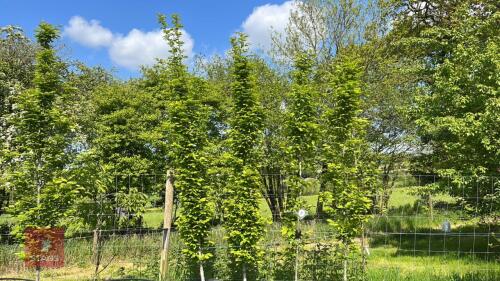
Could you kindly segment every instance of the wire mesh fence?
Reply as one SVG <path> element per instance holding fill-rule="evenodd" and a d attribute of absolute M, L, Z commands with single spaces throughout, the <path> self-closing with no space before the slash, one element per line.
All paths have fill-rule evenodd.
<path fill-rule="evenodd" d="M 372 206 L 360 235 L 354 239 L 354 249 L 346 256 L 326 215 L 321 210 L 318 195 L 327 188 L 314 178 L 308 178 L 301 195 L 301 208 L 307 211 L 307 215 L 299 224 L 300 235 L 292 250 L 283 237 L 280 218 L 286 207 L 288 193 L 285 175 L 262 175 L 277 178 L 273 189 L 264 183 L 259 201 L 260 215 L 267 221 L 260 244 L 261 254 L 258 264 L 249 271 L 249 280 L 295 280 L 295 271 L 299 280 L 490 280 L 500 280 L 500 210 L 499 206 L 500 178 L 492 176 L 385 175 L 377 176 L 376 188 L 368 188 Z M 95 193 L 76 203 L 75 220 L 68 220 L 64 241 L 64 268 L 41 268 L 41 280 L 158 280 L 159 262 L 163 239 L 163 211 L 165 175 L 115 175 L 105 192 Z M 241 280 L 241 272 L 232 259 L 224 228 L 222 203 L 225 196 L 223 189 L 214 188 L 210 195 L 214 213 L 209 239 L 212 246 L 203 250 L 212 253 L 212 258 L 205 262 L 207 280 Z M 0 278 L 24 278 L 33 281 L 36 277 L 35 270 L 27 266 L 23 259 L 26 245 L 12 232 L 17 219 L 8 213 L 0 214 Z M 196 266 L 183 253 L 184 246 L 175 227 L 175 218 L 169 251 L 169 280 L 200 280 Z M 10 190 L 3 205 L 11 206 L 17 202 L 16 190 Z M 182 205 L 175 199 L 174 218 L 182 214 Z"/>

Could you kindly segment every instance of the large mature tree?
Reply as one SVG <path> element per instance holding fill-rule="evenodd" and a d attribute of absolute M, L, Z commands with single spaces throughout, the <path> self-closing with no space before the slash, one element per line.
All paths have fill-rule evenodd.
<path fill-rule="evenodd" d="M 72 198 L 75 194 L 74 184 L 67 177 L 67 165 L 71 158 L 70 146 L 73 126 L 70 119 L 64 111 L 64 105 L 69 93 L 68 89 L 62 79 L 62 72 L 65 66 L 57 56 L 52 44 L 59 36 L 59 31 L 54 27 L 46 23 L 40 23 L 35 35 L 40 48 L 37 52 L 33 88 L 24 91 L 16 97 L 16 110 L 12 122 L 13 131 L 12 146 L 7 156 L 11 159 L 10 173 L 7 177 L 8 186 L 14 191 L 16 202 L 12 209 L 13 214 L 18 218 L 18 231 L 22 231 L 27 226 L 52 226 L 59 225 L 65 218 L 64 214 L 70 209 Z"/>
<path fill-rule="evenodd" d="M 318 65 L 323 65 L 327 64 L 345 47 L 355 42 L 360 42 L 362 38 L 363 32 L 372 16 L 368 12 L 374 8 L 365 1 L 353 0 L 300 0 L 294 2 L 289 21 L 283 34 L 276 33 L 272 36 L 273 42 L 272 54 L 278 61 L 285 60 L 285 62 L 292 63 L 297 53 L 308 51 L 312 53 L 314 61 Z"/>
<path fill-rule="evenodd" d="M 260 185 L 260 179 L 258 171 L 258 158 L 256 154 L 256 150 L 262 138 L 262 111 L 256 99 L 253 72 L 249 60 L 245 55 L 248 47 L 246 37 L 243 33 L 231 39 L 232 48 L 231 53 L 232 57 L 231 78 L 231 91 L 233 102 L 231 117 L 229 123 L 230 127 L 228 143 L 230 151 L 226 156 L 226 160 L 232 171 L 225 194 L 224 203 L 224 220 L 232 259 L 238 264 L 242 265 L 243 280 L 247 280 L 247 270 L 249 266 L 254 266 L 259 256 L 258 242 L 262 236 L 263 224 L 259 214 L 258 200 Z"/>
<path fill-rule="evenodd" d="M 464 201 L 477 211 L 489 212 L 498 195 L 498 182 L 488 177 L 499 173 L 500 146 L 498 142 L 500 130 L 494 124 L 498 123 L 499 88 L 499 39 L 498 26 L 499 14 L 497 1 L 424 1 L 418 5 L 413 0 L 409 2 L 396 17 L 394 35 L 399 38 L 397 46 L 401 55 L 412 58 L 421 65 L 413 72 L 417 79 L 418 91 L 417 107 L 415 117 L 419 135 L 426 149 L 420 156 L 420 171 L 435 173 L 451 178 L 450 185 L 446 187 L 458 196 L 463 196 Z M 446 180 L 441 182 L 443 186 L 449 184 Z M 486 200 L 479 204 L 476 200 Z"/>

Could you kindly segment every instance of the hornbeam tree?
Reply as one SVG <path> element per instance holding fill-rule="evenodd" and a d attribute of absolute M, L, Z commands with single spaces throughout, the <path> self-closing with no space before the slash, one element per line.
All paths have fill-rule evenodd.
<path fill-rule="evenodd" d="M 64 110 L 65 100 L 69 92 L 62 79 L 62 73 L 64 65 L 57 56 L 52 44 L 59 36 L 59 30 L 47 23 L 41 23 L 36 32 L 35 36 L 40 47 L 37 53 L 33 86 L 16 97 L 16 108 L 12 122 L 13 131 L 12 148 L 10 155 L 12 162 L 10 173 L 7 177 L 8 184 L 14 192 L 16 202 L 12 209 L 13 214 L 17 216 L 18 222 L 15 232 L 19 233 L 23 231 L 25 227 L 48 227 L 61 225 L 70 209 L 72 200 L 76 194 L 75 184 L 68 179 L 67 172 L 67 165 L 70 161 L 71 151 L 70 144 L 73 127 L 72 122 Z"/>
<path fill-rule="evenodd" d="M 289 187 L 287 201 L 287 210 L 297 211 L 293 208 L 297 207 L 297 200 L 300 192 L 301 182 L 303 175 L 303 170 L 310 167 L 317 141 L 319 131 L 319 127 L 316 121 L 317 114 L 316 95 L 312 80 L 312 68 L 313 62 L 307 54 L 303 53 L 297 55 L 295 62 L 295 69 L 292 73 L 292 85 L 288 100 L 286 124 L 286 134 L 288 145 L 286 151 L 290 161 L 288 165 L 289 181 Z"/>
<path fill-rule="evenodd" d="M 260 178 L 257 167 L 257 153 L 256 149 L 262 137 L 262 115 L 254 91 L 254 79 L 249 60 L 245 55 L 248 49 L 247 40 L 243 33 L 231 39 L 232 48 L 231 53 L 232 57 L 231 78 L 231 91 L 233 102 L 232 115 L 230 119 L 229 144 L 230 151 L 225 158 L 232 170 L 224 202 L 224 221 L 227 232 L 227 237 L 230 248 L 230 254 L 237 265 L 242 265 L 243 280 L 247 280 L 247 267 L 255 265 L 260 254 L 257 244 L 263 233 L 263 222 L 259 215 L 258 201 Z"/>
<path fill-rule="evenodd" d="M 357 235 L 362 235 L 363 223 L 367 220 L 371 203 L 370 197 L 376 179 L 374 176 L 375 166 L 369 155 L 369 148 L 364 137 L 367 124 L 366 120 L 360 117 L 361 109 L 361 70 L 357 58 L 346 55 L 340 58 L 333 71 L 330 80 L 330 89 L 325 97 L 329 102 L 324 103 L 324 110 L 322 121 L 322 133 L 324 141 L 322 148 L 322 162 L 326 163 L 326 170 L 322 175 L 322 181 L 326 182 L 328 188 L 319 195 L 324 207 L 324 213 L 328 222 L 335 230 L 337 239 L 342 242 L 344 257 L 344 276 L 347 275 L 346 259 L 353 245 L 353 240 Z"/>
<path fill-rule="evenodd" d="M 295 57 L 294 68 L 292 75 L 292 86 L 288 98 L 286 120 L 286 137 L 287 141 L 286 154 L 288 159 L 287 168 L 287 191 L 285 200 L 286 204 L 285 208 L 286 212 L 283 218 L 282 233 L 290 244 L 288 257 L 297 259 L 296 254 L 296 249 L 299 245 L 299 241 L 296 233 L 297 225 L 297 212 L 301 206 L 300 196 L 305 184 L 303 177 L 303 169 L 311 170 L 319 131 L 319 127 L 317 121 L 317 96 L 312 81 L 312 68 L 313 62 L 307 53 L 300 53 Z"/>
<path fill-rule="evenodd" d="M 205 280 L 203 263 L 212 256 L 207 250 L 210 244 L 208 237 L 213 210 L 208 201 L 210 185 L 205 177 L 207 173 L 207 158 L 204 149 L 207 145 L 208 135 L 208 109 L 200 100 L 202 93 L 199 86 L 199 81 L 190 76 L 183 62 L 185 56 L 183 51 L 182 28 L 179 17 L 175 15 L 172 18 L 172 26 L 168 25 L 164 16 L 160 16 L 159 21 L 163 28 L 164 36 L 170 47 L 170 57 L 166 60 L 164 98 L 166 102 L 166 122 L 162 125 L 167 134 L 170 166 L 174 171 L 176 189 L 179 193 L 179 197 L 182 207 L 178 223 L 180 234 L 185 246 L 184 253 L 199 264 L 200 279 Z"/>

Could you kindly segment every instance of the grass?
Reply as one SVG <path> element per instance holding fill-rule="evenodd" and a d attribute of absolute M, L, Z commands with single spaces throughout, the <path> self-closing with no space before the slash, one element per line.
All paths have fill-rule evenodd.
<path fill-rule="evenodd" d="M 145 227 L 154 228 L 161 228 L 163 223 L 163 212 L 162 208 L 150 208 L 144 213 L 143 218 L 144 223 Z"/>
<path fill-rule="evenodd" d="M 468 255 L 458 256 L 452 254 L 440 255 L 415 255 L 402 253 L 398 247 L 389 244 L 373 246 L 367 262 L 367 270 L 368 280 L 380 281 L 385 280 L 431 281 L 438 280 L 491 281 L 498 280 L 500 272 L 498 261 L 492 260 L 487 260 Z M 104 266 L 109 265 L 101 274 L 101 278 L 123 278 L 128 276 L 147 277 L 152 273 L 147 270 L 149 265 L 156 265 L 160 248 L 161 233 L 148 232 L 141 234 L 126 236 L 114 236 L 110 233 L 104 243 L 102 263 Z M 65 267 L 61 269 L 47 269 L 42 272 L 42 280 L 85 280 L 91 277 L 94 269 L 91 263 L 91 238 L 82 237 L 67 240 L 65 247 L 66 254 Z M 182 246 L 175 232 L 172 238 L 171 267 L 175 273 L 182 272 L 184 264 L 180 262 L 180 253 Z M 8 265 L 3 261 L 4 268 L 11 267 L 22 274 L 5 271 L 0 273 L 4 277 L 13 277 L 34 278 L 34 271 L 22 270 L 22 264 L 19 260 L 11 259 Z M 278 242 L 281 238 L 278 232 L 280 227 L 269 225 L 265 240 L 267 244 L 271 241 Z M 218 226 L 211 233 L 211 240 L 223 246 L 225 242 L 223 241 L 224 231 Z M 323 224 L 312 224 L 304 224 L 304 231 L 312 230 L 318 233 L 328 227 Z M 269 257 L 280 248 L 263 246 Z M 18 250 L 17 246 L 10 246 L 10 254 Z M 217 255 L 224 257 L 224 253 L 222 252 Z M 276 262 L 271 259 L 266 262 Z"/>
<path fill-rule="evenodd" d="M 149 208 L 143 216 L 144 226 L 151 228 L 161 228 L 163 221 L 163 208 Z M 310 215 L 314 215 L 316 211 L 315 207 L 317 202 L 318 196 L 316 195 L 309 195 L 307 196 L 302 196 L 303 201 L 303 205 Z M 267 221 L 272 221 L 272 214 L 265 200 L 266 199 L 259 199 L 259 205 L 260 215 Z"/>
<path fill-rule="evenodd" d="M 7 214 L 3 214 L 1 215 L 0 216 L 0 225 L 6 225 L 15 223 L 15 217 L 14 219 L 11 215 Z"/>
<path fill-rule="evenodd" d="M 385 215 L 372 218 L 367 224 L 370 240 L 370 254 L 367 259 L 367 280 L 380 281 L 493 281 L 500 280 L 500 245 L 493 235 L 482 236 L 472 235 L 476 233 L 499 233 L 499 225 L 485 225 L 464 213 L 460 209 L 452 208 L 455 199 L 445 195 L 439 195 L 434 198 L 434 202 L 441 202 L 441 207 L 436 207 L 431 219 L 429 210 L 419 204 L 419 197 L 411 193 L 411 188 L 400 187 L 393 189 L 389 202 L 389 209 Z M 102 265 L 107 267 L 101 274 L 101 278 L 145 277 L 152 278 L 156 276 L 161 239 L 161 235 L 158 231 L 150 230 L 139 234 L 120 236 L 109 233 L 104 242 Z M 65 267 L 60 269 L 47 269 L 42 272 L 42 280 L 85 280 L 93 275 L 94 268 L 91 262 L 91 237 L 77 236 L 65 242 Z M 23 268 L 22 262 L 14 255 L 21 250 L 17 245 L 0 245 L 0 277 L 21 277 L 34 279 L 34 272 Z M 261 246 L 264 251 L 265 264 L 279 266 L 281 260 L 275 255 L 284 249 L 279 224 L 269 224 Z M 222 266 L 227 260 L 226 243 L 224 239 L 224 230 L 220 227 L 213 227 L 210 238 L 218 247 L 213 249 L 216 257 L 212 266 L 207 266 L 207 274 L 213 273 L 216 268 L 223 271 L 228 269 Z M 301 225 L 302 232 L 313 241 L 306 246 L 311 250 L 321 242 L 328 243 L 332 238 L 324 234 L 331 231 L 328 225 L 305 220 Z M 176 276 L 185 276 L 187 268 L 181 257 L 182 243 L 175 232 L 172 237 L 172 250 L 170 256 L 171 268 Z M 163 219 L 162 208 L 151 208 L 144 214 L 144 222 L 147 227 L 156 228 L 161 226 Z M 317 195 L 303 196 L 304 206 L 314 216 Z M 271 222 L 271 212 L 262 198 L 259 203 L 261 215 Z M 452 223 L 452 233 L 444 234 L 441 230 L 441 225 L 446 219 Z M 322 265 L 325 271 L 335 272 L 336 268 L 326 262 Z M 302 256 L 301 262 L 305 271 L 308 259 L 312 256 Z M 13 221 L 10 217 L 0 216 L 0 222 Z M 322 276 L 317 276 L 315 280 L 322 281 Z M 284 277 L 280 280 L 290 280 Z"/>

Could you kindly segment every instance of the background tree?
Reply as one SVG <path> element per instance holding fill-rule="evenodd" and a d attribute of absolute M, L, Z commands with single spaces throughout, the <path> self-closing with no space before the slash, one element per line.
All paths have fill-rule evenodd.
<path fill-rule="evenodd" d="M 69 210 L 75 194 L 74 182 L 68 176 L 67 165 L 71 159 L 70 147 L 73 125 L 70 119 L 63 110 L 69 92 L 61 77 L 65 65 L 58 59 L 52 46 L 54 40 L 58 38 L 59 32 L 56 28 L 46 23 L 40 23 L 35 35 L 40 48 L 37 52 L 33 87 L 20 93 L 16 98 L 16 111 L 12 123 L 13 132 L 12 145 L 8 156 L 12 161 L 8 171 L 7 181 L 10 187 L 14 189 L 16 202 L 12 209 L 12 213 L 18 217 L 17 231 L 22 232 L 26 226 L 37 226 L 41 227 L 61 225 L 66 218 L 65 214 Z"/>
<path fill-rule="evenodd" d="M 284 60 L 289 63 L 293 62 L 297 52 L 311 52 L 316 65 L 326 65 L 331 62 L 339 52 L 342 49 L 350 44 L 361 41 L 363 31 L 368 23 L 367 18 L 369 9 L 373 9 L 365 1 L 349 0 L 303 0 L 294 2 L 294 7 L 292 11 L 284 34 L 275 33 L 272 38 L 273 42 L 272 56 L 279 61 Z"/>
<path fill-rule="evenodd" d="M 404 175 L 409 170 L 409 160 L 416 151 L 420 149 L 414 121 L 411 117 L 411 111 L 415 106 L 415 96 L 417 91 L 416 78 L 410 71 L 401 71 L 417 67 L 414 63 L 404 58 L 400 58 L 392 52 L 390 40 L 385 37 L 376 36 L 356 51 L 360 54 L 363 71 L 362 78 L 362 116 L 369 121 L 369 125 L 366 129 L 366 139 L 370 144 L 371 150 L 381 175 L 382 188 L 378 197 L 378 202 L 374 202 L 379 212 L 387 209 L 388 200 L 391 191 L 400 175 Z"/>
<path fill-rule="evenodd" d="M 152 125 L 158 117 L 153 98 L 132 83 L 124 83 L 116 82 L 109 85 L 101 86 L 94 91 L 90 100 L 89 115 L 84 121 L 92 124 L 91 128 L 81 127 L 86 130 L 86 138 L 81 151 L 72 167 L 78 182 L 85 190 L 79 203 L 84 204 L 77 208 L 81 215 L 76 217 L 83 219 L 82 223 L 87 227 L 103 229 L 136 226 L 140 226 L 142 222 L 142 215 L 152 194 L 160 192 L 161 186 L 154 186 L 147 177 L 136 176 L 143 174 L 152 174 L 162 171 L 160 159 L 152 145 L 155 140 L 155 135 L 150 133 L 154 129 Z M 96 214 L 103 213 L 108 215 L 101 218 L 106 220 L 96 221 L 97 216 L 88 216 L 88 211 Z M 94 205 L 86 205 L 92 202 Z"/>
<path fill-rule="evenodd" d="M 32 85 L 34 70 L 35 53 L 36 47 L 24 34 L 22 29 L 14 26 L 0 27 L 0 176 L 0 206 L 0 214 L 3 213 L 4 206 L 8 198 L 8 186 L 2 183 L 2 179 L 7 175 L 1 175 L 7 171 L 8 162 L 6 157 L 11 146 L 12 136 L 12 128 L 9 119 L 13 115 L 15 98 L 19 93 Z"/>
<path fill-rule="evenodd" d="M 285 208 L 285 204 L 284 200 L 286 196 L 285 172 L 287 159 L 285 151 L 283 149 L 286 141 L 285 126 L 286 115 L 285 113 L 287 97 L 287 93 L 289 89 L 289 85 L 287 77 L 281 74 L 275 69 L 271 68 L 264 60 L 257 58 L 250 58 L 255 71 L 256 83 L 255 87 L 257 96 L 261 106 L 263 119 L 263 140 L 259 149 L 262 153 L 260 159 L 261 165 L 260 172 L 262 180 L 261 191 L 271 211 L 273 221 L 281 221 Z"/>
<path fill-rule="evenodd" d="M 498 111 L 498 67 L 499 35 L 497 26 L 499 14 L 497 4 L 490 1 L 452 1 L 448 4 L 441 1 L 427 1 L 417 9 L 414 2 L 410 1 L 396 17 L 394 35 L 400 38 L 397 42 L 399 54 L 410 58 L 419 63 L 420 67 L 415 69 L 413 73 L 417 77 L 418 93 L 416 110 L 414 112 L 419 135 L 425 149 L 419 155 L 415 170 L 430 173 L 436 173 L 451 178 L 452 191 L 459 197 L 461 192 L 466 204 L 476 204 L 475 200 L 485 200 L 477 211 L 489 212 L 492 203 L 498 195 L 498 189 L 487 176 L 499 174 L 498 128 L 490 123 L 498 121 L 498 114 L 492 113 Z M 419 12 L 419 17 L 410 17 L 409 13 Z M 442 186 L 448 185 L 447 181 L 441 181 Z"/>

